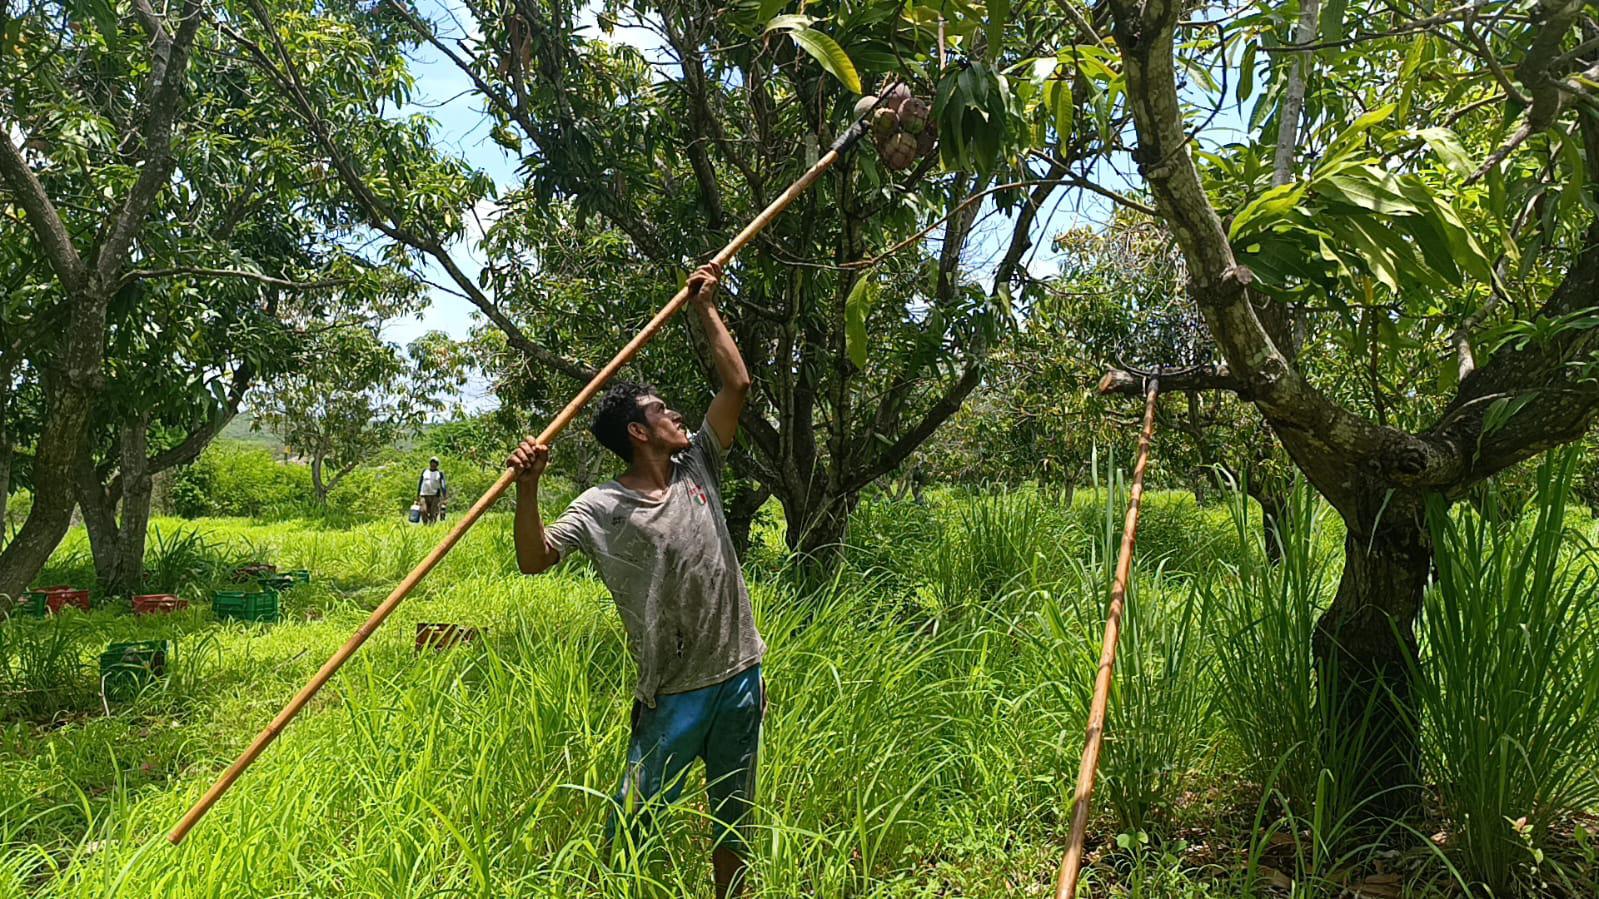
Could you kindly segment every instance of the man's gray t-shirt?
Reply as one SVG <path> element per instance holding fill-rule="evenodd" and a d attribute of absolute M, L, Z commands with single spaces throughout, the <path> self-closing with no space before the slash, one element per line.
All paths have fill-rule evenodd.
<path fill-rule="evenodd" d="M 749 596 L 723 512 L 721 494 L 722 446 L 708 422 L 692 437 L 690 447 L 676 456 L 666 497 L 653 501 L 613 480 L 583 492 L 546 531 L 548 542 L 564 558 L 575 549 L 592 557 L 602 579 L 615 599 L 640 676 L 634 694 L 652 708 L 657 694 L 681 693 L 720 683 L 760 662 L 766 648 L 756 629 Z"/>

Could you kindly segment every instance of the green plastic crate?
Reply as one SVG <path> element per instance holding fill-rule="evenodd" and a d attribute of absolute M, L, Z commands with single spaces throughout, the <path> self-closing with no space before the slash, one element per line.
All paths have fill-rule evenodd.
<path fill-rule="evenodd" d="M 299 585 L 309 583 L 310 577 L 309 572 L 305 570 L 290 570 L 258 577 L 257 582 L 264 588 L 282 592 Z"/>
<path fill-rule="evenodd" d="M 175 644 L 169 641 L 112 642 L 99 658 L 102 689 L 108 699 L 124 700 L 133 697 L 142 689 L 166 676 L 170 666 L 175 660 Z"/>
<path fill-rule="evenodd" d="M 280 603 L 278 593 L 270 588 L 252 591 L 236 590 L 217 591 L 213 596 L 213 610 L 218 618 L 271 623 L 277 622 L 280 617 Z"/>
<path fill-rule="evenodd" d="M 33 617 L 45 617 L 47 609 L 47 595 L 42 592 L 26 592 L 18 607 L 19 611 Z"/>

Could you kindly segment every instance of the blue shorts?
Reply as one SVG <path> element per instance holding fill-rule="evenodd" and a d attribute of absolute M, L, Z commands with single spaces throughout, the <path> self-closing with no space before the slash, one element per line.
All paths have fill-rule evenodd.
<path fill-rule="evenodd" d="M 636 839 L 655 809 L 679 798 L 688 767 L 697 759 L 704 759 L 710 810 L 715 830 L 715 845 L 743 854 L 756 785 L 759 737 L 764 708 L 764 689 L 758 664 L 721 683 L 685 693 L 657 695 L 654 709 L 635 699 L 627 768 L 616 799 L 618 812 L 632 823 L 629 829 Z M 608 839 L 615 837 L 618 814 L 614 812 L 606 832 Z"/>

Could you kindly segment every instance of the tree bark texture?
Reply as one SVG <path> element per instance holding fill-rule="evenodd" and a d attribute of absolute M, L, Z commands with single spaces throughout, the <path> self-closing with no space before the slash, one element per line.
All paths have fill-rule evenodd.
<path fill-rule="evenodd" d="M 22 527 L 0 555 L 0 594 L 16 596 L 25 591 L 66 533 L 75 501 L 75 469 L 83 452 L 92 402 L 99 385 L 105 325 L 106 301 L 104 295 L 81 298 L 75 304 L 65 358 L 59 371 L 45 371 L 41 379 L 45 397 L 45 414 L 33 466 L 33 505 Z"/>
<path fill-rule="evenodd" d="M 77 466 L 77 499 L 89 538 L 97 579 L 102 590 L 113 595 L 129 595 L 142 589 L 145 577 L 144 560 L 153 486 L 153 473 L 148 454 L 149 415 L 142 414 L 119 428 L 117 475 L 108 479 L 85 454 Z"/>
<path fill-rule="evenodd" d="M 143 588 L 145 577 L 144 561 L 153 487 L 153 475 L 149 464 L 148 445 L 149 417 L 147 413 L 123 426 L 121 438 L 121 515 L 112 588 L 117 593 L 135 593 Z"/>
<path fill-rule="evenodd" d="M 323 475 L 324 458 L 322 452 L 315 452 L 311 458 L 310 473 L 315 496 L 320 506 L 326 506 L 328 487 L 324 485 Z"/>
<path fill-rule="evenodd" d="M 1424 495 L 1413 493 L 1369 496 L 1367 512 L 1348 532 L 1345 542 L 1345 564 L 1332 605 L 1317 623 L 1314 642 L 1320 700 L 1331 713 L 1336 737 L 1357 755 L 1344 771 L 1360 778 L 1353 793 L 1368 804 L 1358 810 L 1358 817 L 1401 821 L 1417 812 L 1421 799 L 1421 763 L 1413 678 L 1418 663 L 1415 627 L 1432 562 L 1433 549 L 1424 521 Z"/>

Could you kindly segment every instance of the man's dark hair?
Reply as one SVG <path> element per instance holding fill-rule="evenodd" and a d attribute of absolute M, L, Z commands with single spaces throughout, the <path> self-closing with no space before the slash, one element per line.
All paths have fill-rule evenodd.
<path fill-rule="evenodd" d="M 600 443 L 627 462 L 632 462 L 633 447 L 628 431 L 628 424 L 635 422 L 643 424 L 647 421 L 639 398 L 655 395 L 656 391 L 651 385 L 624 381 L 613 383 L 601 399 L 590 428 L 591 432 Z"/>

